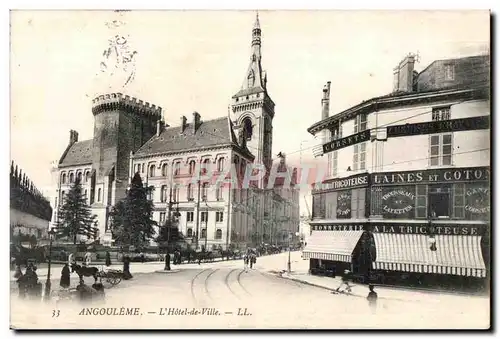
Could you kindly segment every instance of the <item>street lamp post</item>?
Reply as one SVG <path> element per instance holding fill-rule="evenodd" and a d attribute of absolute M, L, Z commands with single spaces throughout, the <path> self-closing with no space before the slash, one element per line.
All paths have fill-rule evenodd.
<path fill-rule="evenodd" d="M 45 300 L 50 300 L 51 286 L 51 261 L 52 243 L 55 232 L 53 228 L 50 228 L 52 229 L 48 232 L 49 238 L 49 252 L 48 267 L 48 271 L 47 278 L 45 286 Z"/>
<path fill-rule="evenodd" d="M 289 254 L 288 258 L 287 269 L 288 273 L 291 273 L 291 242 L 293 234 L 290 232 L 288 235 L 288 240 Z M 295 236 L 297 236 L 300 234 L 297 232 L 295 232 Z"/>

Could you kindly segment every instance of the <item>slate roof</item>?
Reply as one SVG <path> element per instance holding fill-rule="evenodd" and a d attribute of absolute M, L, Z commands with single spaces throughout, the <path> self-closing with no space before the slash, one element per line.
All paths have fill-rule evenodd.
<path fill-rule="evenodd" d="M 77 142 L 70 146 L 65 152 L 61 158 L 60 163 L 59 161 L 59 166 L 74 166 L 79 165 L 88 164 L 92 162 L 92 151 L 93 139 Z"/>
<path fill-rule="evenodd" d="M 233 98 L 239 97 L 241 96 L 248 95 L 265 92 L 265 91 L 262 87 L 258 86 L 259 87 L 254 87 L 246 89 L 243 89 L 241 90 L 232 97 Z"/>
<path fill-rule="evenodd" d="M 227 117 L 224 117 L 206 121 L 202 121 L 196 132 L 193 132 L 193 123 L 187 123 L 184 132 L 181 134 L 181 126 L 171 127 L 166 127 L 159 136 L 155 135 L 149 140 L 136 152 L 135 157 L 146 156 L 156 154 L 187 151 L 226 145 L 229 146 L 236 146 L 251 156 L 250 152 L 244 150 L 239 146 L 230 121 Z"/>

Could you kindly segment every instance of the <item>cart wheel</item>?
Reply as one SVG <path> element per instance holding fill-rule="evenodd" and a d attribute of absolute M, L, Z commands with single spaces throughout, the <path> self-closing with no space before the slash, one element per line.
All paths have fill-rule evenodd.
<path fill-rule="evenodd" d="M 109 283 L 114 286 L 115 285 L 116 285 L 121 282 L 121 278 L 116 276 L 112 276 L 107 279 L 108 283 Z"/>

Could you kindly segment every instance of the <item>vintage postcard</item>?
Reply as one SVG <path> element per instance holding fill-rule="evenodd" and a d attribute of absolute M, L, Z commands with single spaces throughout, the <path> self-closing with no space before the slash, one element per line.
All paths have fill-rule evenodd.
<path fill-rule="evenodd" d="M 12 329 L 486 329 L 490 327 L 491 234 L 490 165 L 490 11 L 296 11 L 255 9 L 242 11 L 108 10 L 11 10 L 10 15 L 10 140 L 10 325 Z"/>

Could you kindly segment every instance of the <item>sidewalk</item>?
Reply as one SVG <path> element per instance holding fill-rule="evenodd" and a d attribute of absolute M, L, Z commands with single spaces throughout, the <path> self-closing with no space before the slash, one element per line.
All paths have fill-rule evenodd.
<path fill-rule="evenodd" d="M 458 298 L 469 299 L 489 299 L 489 295 L 474 295 L 457 291 L 440 290 L 421 288 L 414 288 L 402 286 L 382 285 L 375 284 L 375 291 L 378 293 L 379 299 L 386 299 L 403 301 L 424 302 L 441 302 L 445 299 L 454 299 Z M 341 278 L 337 277 L 333 278 L 329 277 L 311 275 L 308 273 L 309 267 L 309 261 L 301 259 L 301 252 L 292 252 L 291 257 L 291 273 L 287 273 L 286 266 L 281 265 L 283 268 L 271 272 L 282 278 L 291 280 L 308 285 L 332 291 L 334 291 L 341 285 Z M 350 296 L 366 298 L 369 292 L 368 285 L 360 284 L 351 284 L 353 287 Z"/>

